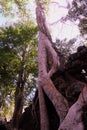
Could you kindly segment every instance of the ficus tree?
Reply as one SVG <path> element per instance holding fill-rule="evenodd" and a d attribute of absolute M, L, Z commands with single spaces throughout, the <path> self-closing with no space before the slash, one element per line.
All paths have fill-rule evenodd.
<path fill-rule="evenodd" d="M 60 118 L 60 122 L 62 122 L 64 118 L 65 115 L 62 112 L 64 109 L 67 114 L 68 108 L 68 103 L 64 97 L 57 91 L 50 78 L 53 74 L 54 73 L 55 73 L 57 69 L 60 65 L 59 57 L 58 56 L 56 52 L 53 48 L 52 45 L 52 41 L 51 36 L 50 34 L 47 26 L 46 23 L 45 15 L 43 11 L 43 6 L 41 2 L 42 1 L 37 1 L 37 8 L 36 10 L 37 22 L 39 30 L 38 52 L 38 67 L 39 71 L 38 80 L 38 85 L 39 99 L 40 109 L 41 125 L 41 130 L 48 130 L 49 128 L 49 122 L 47 116 L 47 112 L 45 102 L 43 91 L 44 91 L 49 98 L 52 102 Z M 50 66 L 48 67 L 47 68 L 47 63 L 48 63 L 51 62 Z M 48 57 L 48 62 L 47 60 Z M 50 58 L 49 56 L 50 54 Z"/>
<path fill-rule="evenodd" d="M 57 90 L 56 89 L 51 79 L 51 77 L 57 70 L 61 68 L 61 61 L 58 55 L 53 47 L 53 44 L 51 36 L 49 30 L 47 26 L 44 10 L 43 1 L 36 0 L 37 5 L 36 12 L 37 22 L 39 30 L 38 39 L 38 83 L 37 81 L 38 89 L 39 100 L 40 118 L 40 129 L 43 130 L 49 130 L 49 122 L 48 115 L 45 98 L 43 97 L 45 97 L 44 93 L 45 93 L 52 103 L 59 117 L 60 121 L 60 125 L 58 129 L 59 130 L 79 130 L 83 130 L 84 128 L 81 118 L 82 108 L 87 101 L 87 95 L 86 97 L 87 89 L 86 84 L 78 99 L 69 109 L 69 105 L 67 99 Z"/>

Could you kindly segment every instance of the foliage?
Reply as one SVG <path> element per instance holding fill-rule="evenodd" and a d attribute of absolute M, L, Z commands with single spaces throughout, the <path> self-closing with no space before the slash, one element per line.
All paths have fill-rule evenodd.
<path fill-rule="evenodd" d="M 15 13 L 12 11 L 14 8 L 18 10 L 14 10 L 16 11 L 23 14 L 26 14 L 26 5 L 28 4 L 29 0 L 3 0 L 5 1 L 0 0 L 1 12 L 2 13 L 6 16 L 7 15 L 13 14 L 12 15 Z"/>
<path fill-rule="evenodd" d="M 72 4 L 72 8 L 69 10 L 68 15 L 68 19 L 76 21 L 80 21 L 78 23 L 80 31 L 83 36 L 85 36 L 86 40 L 87 38 L 87 34 L 86 36 L 87 32 L 87 1 L 85 0 L 75 0 L 77 1 L 73 0 Z"/>
<path fill-rule="evenodd" d="M 62 40 L 58 39 L 56 39 L 56 41 L 55 45 L 57 49 L 62 55 L 65 59 L 66 62 L 68 57 L 72 52 L 72 48 L 75 43 L 77 39 L 75 38 L 74 38 L 68 41 L 67 40 L 67 39 Z"/>
<path fill-rule="evenodd" d="M 85 0 L 75 0 L 77 1 L 73 0 L 72 5 L 72 7 L 69 11 L 69 12 L 68 16 L 72 19 L 77 20 L 77 19 L 81 20 L 82 18 L 87 16 L 87 1 Z"/>
<path fill-rule="evenodd" d="M 36 36 L 37 32 L 37 28 L 31 21 L 28 23 L 25 24 L 27 25 L 21 24 L 20 24 L 3 28 L 0 29 L 0 64 L 1 62 L 0 69 L 0 95 L 1 95 L 3 100 L 2 105 L 5 113 L 8 112 L 9 106 L 13 104 L 15 88 L 16 88 L 16 84 L 18 79 L 18 75 L 20 71 L 21 65 L 23 65 L 24 69 L 24 73 L 28 74 L 27 75 L 27 80 L 26 84 L 29 84 L 30 80 L 29 79 L 29 75 L 32 74 L 34 78 L 35 77 L 37 76 L 37 38 Z M 25 58 L 23 61 L 22 57 L 24 51 L 25 53 Z M 33 88 L 32 89 L 28 89 L 28 94 L 30 93 Z M 33 84 L 35 81 L 34 79 Z M 28 87 L 30 87 L 29 85 Z M 7 109 L 6 107 L 7 105 Z M 26 98 L 26 95 L 25 96 Z"/>
<path fill-rule="evenodd" d="M 86 17 L 82 19 L 81 18 L 79 25 L 80 31 L 83 36 L 85 36 L 85 37 L 87 41 L 87 18 Z"/>

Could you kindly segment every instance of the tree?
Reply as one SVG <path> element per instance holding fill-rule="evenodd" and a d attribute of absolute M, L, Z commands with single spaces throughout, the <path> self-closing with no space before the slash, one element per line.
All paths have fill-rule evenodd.
<path fill-rule="evenodd" d="M 68 104 L 65 98 L 57 91 L 52 82 L 50 78 L 53 74 L 54 73 L 55 73 L 57 69 L 60 65 L 59 58 L 57 54 L 53 48 L 52 45 L 52 41 L 51 36 L 48 29 L 46 24 L 45 17 L 43 10 L 43 6 L 38 0 L 37 3 L 37 10 L 36 8 L 37 21 L 39 29 L 39 40 L 38 49 L 39 47 L 38 54 L 38 63 L 39 69 L 38 67 L 39 71 L 38 82 L 39 100 L 40 108 L 41 126 L 41 130 L 47 130 L 49 129 L 49 125 L 47 115 L 46 107 L 44 97 L 43 90 L 52 102 L 60 118 L 60 122 L 62 122 L 64 118 L 64 116 L 62 112 L 61 112 L 62 110 L 66 111 L 65 113 L 67 112 L 68 108 Z M 49 64 L 49 68 L 46 66 L 48 66 L 47 63 Z M 48 63 L 51 62 L 50 64 Z M 50 54 L 50 58 L 49 56 Z M 48 59 L 48 61 L 46 60 Z M 47 56 L 47 59 L 46 58 Z"/>
<path fill-rule="evenodd" d="M 0 57 L 1 62 L 0 71 L 0 79 L 2 92 L 0 93 L 3 93 L 3 89 L 3 87 L 5 91 L 4 91 L 6 96 L 10 95 L 9 100 L 13 95 L 10 93 L 12 89 L 14 90 L 15 88 L 15 100 L 14 111 L 12 121 L 13 129 L 14 127 L 17 128 L 18 126 L 18 122 L 22 113 L 24 104 L 24 92 L 26 88 L 30 87 L 29 84 L 29 75 L 30 77 L 31 73 L 34 78 L 37 74 L 37 39 L 36 35 L 37 31 L 37 27 L 31 21 L 25 25 L 21 24 L 14 26 L 15 27 L 10 26 L 5 28 L 1 28 L 0 41 L 1 44 L 0 49 L 1 56 Z M 33 88 L 29 90 L 31 91 Z M 4 95 L 2 94 L 2 95 L 3 97 Z M 7 88 L 8 86 L 8 90 Z M 5 96 L 4 98 L 6 98 Z"/>
<path fill-rule="evenodd" d="M 83 130 L 83 123 L 78 119 L 80 118 L 81 120 L 81 114 L 83 105 L 87 102 L 86 101 L 86 95 L 87 88 L 85 87 L 79 97 L 75 104 L 73 104 L 69 109 L 69 105 L 68 102 L 62 94 L 58 91 L 56 89 L 51 79 L 51 76 L 58 70 L 56 69 L 60 69 L 61 65 L 59 58 L 59 57 L 53 47 L 53 43 L 48 28 L 46 24 L 45 15 L 43 9 L 44 9 L 43 5 L 41 1 L 36 1 L 37 3 L 36 14 L 37 18 L 37 22 L 39 30 L 38 43 L 38 67 L 39 71 L 38 80 L 38 88 L 39 98 L 40 114 L 41 130 L 49 130 L 49 122 L 48 117 L 45 100 L 44 96 L 44 92 L 45 93 L 52 103 L 60 119 L 60 125 L 59 130 L 70 129 L 74 130 L 76 129 Z M 82 94 L 83 94 L 85 99 L 85 103 L 84 102 L 84 98 L 83 100 Z M 76 114 L 78 116 L 75 118 Z M 63 113 L 64 112 L 66 113 Z"/>

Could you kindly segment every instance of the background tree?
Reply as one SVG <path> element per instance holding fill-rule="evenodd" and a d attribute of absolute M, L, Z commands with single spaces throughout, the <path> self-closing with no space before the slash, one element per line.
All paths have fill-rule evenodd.
<path fill-rule="evenodd" d="M 21 24 L 18 25 L 13 27 L 11 26 L 5 28 L 1 28 L 0 35 L 0 60 L 1 64 L 0 69 L 0 73 L 1 91 L 1 95 L 4 96 L 2 100 L 10 104 L 13 100 L 11 100 L 13 97 L 14 92 L 15 92 L 15 101 L 13 119 L 13 127 L 17 127 L 18 121 L 22 113 L 23 108 L 24 104 L 24 95 L 25 89 L 31 92 L 33 90 L 33 86 L 31 89 L 30 85 L 30 81 L 29 76 L 32 77 L 38 76 L 37 75 L 37 36 L 36 38 L 37 28 L 31 21 L 25 25 Z M 5 98 L 8 97 L 9 97 L 9 101 Z M 34 80 L 33 81 L 32 79 L 32 85 Z M 12 95 L 12 98 L 11 97 Z"/>

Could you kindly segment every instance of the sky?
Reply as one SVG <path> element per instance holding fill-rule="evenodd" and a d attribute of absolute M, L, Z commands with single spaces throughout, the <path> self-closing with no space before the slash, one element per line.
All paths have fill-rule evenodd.
<path fill-rule="evenodd" d="M 6 22 L 6 18 L 1 15 L 3 14 L 0 14 L 0 26 L 2 26 L 2 24 Z"/>
<path fill-rule="evenodd" d="M 49 27 L 50 28 L 53 39 L 54 40 L 57 38 L 62 39 L 67 38 L 68 40 L 77 36 L 78 34 L 79 36 L 79 31 L 78 27 L 75 23 L 69 22 L 71 21 L 64 22 L 62 21 L 61 23 L 60 19 L 65 17 L 67 15 L 68 11 L 67 7 L 66 9 L 67 5 L 67 3 L 68 1 L 71 7 L 71 4 L 72 0 L 51 0 L 51 3 L 49 7 L 48 17 L 47 19 Z"/>
<path fill-rule="evenodd" d="M 68 9 L 66 8 L 67 6 L 67 2 L 69 2 L 70 7 L 71 5 L 72 0 L 51 0 L 51 1 L 48 12 L 46 19 L 47 17 L 47 23 L 52 36 L 53 40 L 54 41 L 59 38 L 59 39 L 63 40 L 61 39 L 67 38 L 68 40 L 77 36 L 78 34 L 79 36 L 79 30 L 77 25 L 76 24 L 69 21 L 65 22 L 61 22 L 60 19 L 66 16 L 68 12 Z M 17 21 L 17 17 L 10 19 L 12 18 L 7 17 L 7 18 L 2 16 L 0 13 L 0 26 L 12 23 Z M 30 0 L 30 4 L 27 6 L 31 11 L 32 16 L 35 17 L 35 2 L 34 0 Z"/>

